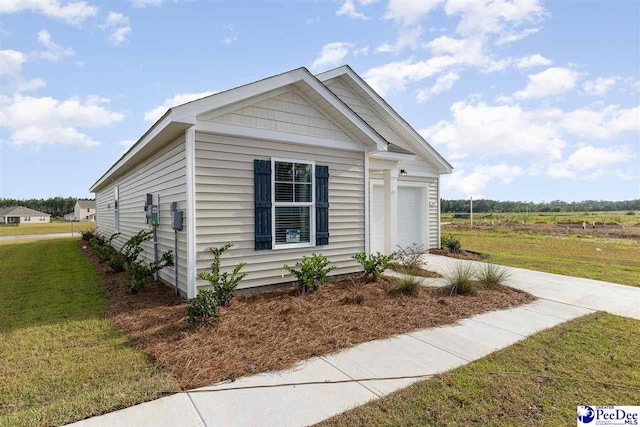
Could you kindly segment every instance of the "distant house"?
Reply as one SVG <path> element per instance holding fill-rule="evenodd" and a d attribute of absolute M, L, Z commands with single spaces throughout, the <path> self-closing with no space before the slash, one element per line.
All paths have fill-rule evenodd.
<path fill-rule="evenodd" d="M 35 223 L 50 223 L 50 214 L 45 213 L 21 206 L 14 206 L 12 207 L 4 208 L 0 209 L 0 224 L 17 224 L 24 223 L 28 224 Z"/>
<path fill-rule="evenodd" d="M 96 221 L 96 204 L 95 200 L 77 200 L 74 209 L 74 221 Z"/>

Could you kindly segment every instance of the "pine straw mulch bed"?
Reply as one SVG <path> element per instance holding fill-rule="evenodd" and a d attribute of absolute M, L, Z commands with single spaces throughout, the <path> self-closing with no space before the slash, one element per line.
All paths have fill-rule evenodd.
<path fill-rule="evenodd" d="M 480 291 L 474 295 L 449 296 L 422 289 L 418 296 L 406 296 L 393 292 L 393 283 L 387 280 L 365 284 L 359 277 L 348 277 L 325 284 L 316 293 L 300 296 L 291 288 L 239 296 L 233 300 L 231 307 L 221 309 L 220 321 L 195 331 L 186 322 L 186 301 L 175 297 L 170 286 L 149 279 L 139 294 L 131 295 L 125 289 L 127 278 L 124 273 L 115 274 L 104 264 L 99 264 L 91 249 L 82 249 L 86 242 L 80 241 L 79 246 L 95 267 L 102 278 L 108 298 L 108 314 L 119 328 L 127 334 L 131 345 L 151 357 L 163 369 L 174 375 L 184 389 L 209 385 L 248 374 L 291 367 L 294 363 L 314 356 L 326 354 L 371 340 L 384 338 L 417 329 L 449 324 L 476 314 L 513 307 L 532 301 L 534 297 L 529 294 L 509 288 Z"/>

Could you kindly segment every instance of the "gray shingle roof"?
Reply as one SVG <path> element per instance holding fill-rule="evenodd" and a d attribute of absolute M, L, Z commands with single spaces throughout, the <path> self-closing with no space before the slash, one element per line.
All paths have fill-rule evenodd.
<path fill-rule="evenodd" d="M 77 201 L 79 205 L 80 209 L 96 209 L 96 204 L 95 200 L 79 200 L 81 199 L 77 200 Z"/>
<path fill-rule="evenodd" d="M 50 216 L 50 214 L 45 213 L 28 208 L 20 206 L 11 207 L 0 209 L 0 216 L 21 216 L 19 217 L 28 216 Z"/>

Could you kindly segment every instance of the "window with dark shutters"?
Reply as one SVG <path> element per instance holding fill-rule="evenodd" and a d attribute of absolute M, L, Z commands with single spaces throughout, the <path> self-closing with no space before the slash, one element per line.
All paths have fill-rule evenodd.
<path fill-rule="evenodd" d="M 316 181 L 316 245 L 327 245 L 329 242 L 329 193 L 328 189 L 329 173 L 329 166 L 316 165 L 316 171 L 315 175 Z"/>
<path fill-rule="evenodd" d="M 272 205 L 271 182 L 271 161 L 267 160 L 254 160 L 254 182 L 255 204 L 255 250 L 264 250 L 272 248 Z"/>

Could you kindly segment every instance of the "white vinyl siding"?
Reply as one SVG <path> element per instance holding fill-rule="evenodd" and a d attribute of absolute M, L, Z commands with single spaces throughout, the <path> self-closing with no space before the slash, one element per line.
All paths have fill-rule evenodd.
<path fill-rule="evenodd" d="M 198 119 L 201 120 L 253 128 L 263 129 L 349 142 L 353 140 L 326 116 L 308 102 L 297 89 L 290 89 L 284 92 L 246 106 L 241 107 L 230 112 L 220 115 L 214 113 L 206 114 Z"/>
<path fill-rule="evenodd" d="M 252 139 L 229 137 L 196 132 L 196 143 L 196 262 L 198 272 L 208 270 L 212 259 L 208 248 L 230 242 L 235 245 L 222 257 L 222 267 L 228 269 L 243 261 L 248 263 L 244 270 L 248 275 L 240 284 L 239 288 L 245 288 L 291 282 L 295 278 L 287 273 L 283 278 L 283 264 L 292 265 L 304 255 L 319 252 L 326 256 L 338 267 L 332 274 L 342 274 L 360 271 L 360 266 L 351 259 L 353 253 L 364 250 L 364 153 Z M 317 164 L 329 166 L 329 245 L 319 247 L 254 251 L 254 159 L 269 160 L 273 158 L 295 159 L 313 161 Z M 199 280 L 197 286 L 206 286 L 207 282 Z"/>
<path fill-rule="evenodd" d="M 186 204 L 186 163 L 184 137 L 180 137 L 162 148 L 158 152 L 135 167 L 132 171 L 96 192 L 97 229 L 100 234 L 108 238 L 115 232 L 114 227 L 114 199 L 116 185 L 119 193 L 119 227 L 122 234 L 113 243 L 118 250 L 132 236 L 142 229 L 150 230 L 151 226 L 147 224 L 144 213 L 145 197 L 147 193 L 159 196 L 158 255 L 168 250 L 174 250 L 174 232 L 171 226 L 170 204 L 174 201 L 178 203 L 178 209 L 185 212 L 185 223 L 191 219 L 187 217 Z M 186 228 L 178 232 L 179 282 L 180 289 L 186 293 Z M 144 250 L 139 257 L 147 262 L 153 261 L 153 241 L 148 241 L 143 245 Z M 175 268 L 167 267 L 160 271 L 159 277 L 173 286 Z"/>

